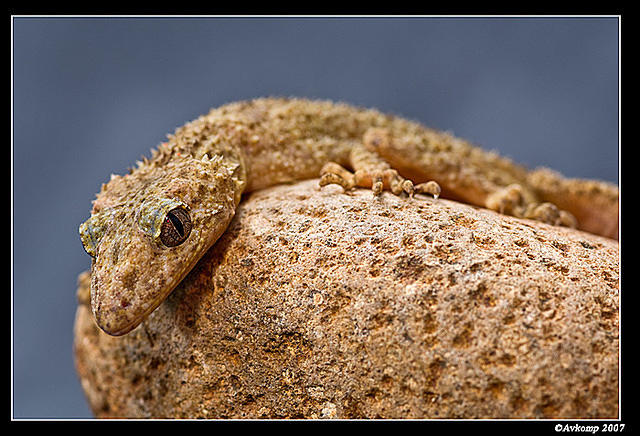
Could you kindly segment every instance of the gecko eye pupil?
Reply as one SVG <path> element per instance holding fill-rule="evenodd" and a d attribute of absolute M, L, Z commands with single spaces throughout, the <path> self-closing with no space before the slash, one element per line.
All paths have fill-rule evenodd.
<path fill-rule="evenodd" d="M 172 247 L 182 244 L 188 237 L 192 228 L 191 220 L 189 214 L 185 209 L 178 207 L 168 212 L 161 228 L 160 239 L 163 244 L 168 247 Z"/>

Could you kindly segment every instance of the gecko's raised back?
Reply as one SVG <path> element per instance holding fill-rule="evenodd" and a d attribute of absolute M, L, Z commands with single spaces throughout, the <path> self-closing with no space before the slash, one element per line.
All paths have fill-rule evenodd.
<path fill-rule="evenodd" d="M 409 121 L 370 110 L 330 102 L 293 99 L 261 99 L 223 106 L 185 125 L 127 175 L 113 177 L 103 186 L 93 205 L 92 216 L 79 227 L 84 249 L 92 256 L 91 306 L 98 325 L 111 335 L 125 334 L 141 323 L 170 293 L 226 229 L 244 192 L 285 182 L 322 176 L 320 186 L 336 182 L 345 188 L 370 187 L 376 195 L 387 189 L 397 195 L 431 194 L 436 197 L 442 192 L 445 196 L 517 216 L 541 220 L 551 224 L 575 225 L 573 216 L 549 203 L 540 203 L 539 190 L 528 180 L 530 173 L 506 159 L 472 146 L 467 142 Z M 606 202 L 616 205 L 601 222 L 617 221 L 617 189 L 608 191 Z M 590 209 L 581 203 L 581 215 Z"/>

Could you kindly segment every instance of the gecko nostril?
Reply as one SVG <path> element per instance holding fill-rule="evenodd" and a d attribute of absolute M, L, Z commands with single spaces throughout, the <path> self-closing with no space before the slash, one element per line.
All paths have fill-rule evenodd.
<path fill-rule="evenodd" d="M 185 209 L 178 207 L 168 212 L 161 228 L 160 239 L 165 246 L 172 247 L 179 245 L 187 239 L 192 229 L 192 223 L 189 214 Z"/>

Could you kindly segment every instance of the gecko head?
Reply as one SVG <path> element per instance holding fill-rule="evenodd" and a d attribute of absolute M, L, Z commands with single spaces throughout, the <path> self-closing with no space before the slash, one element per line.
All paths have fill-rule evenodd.
<path fill-rule="evenodd" d="M 128 333 L 156 309 L 194 266 L 225 230 L 234 214 L 239 197 L 237 178 L 232 170 L 218 159 L 190 159 L 170 163 L 160 167 L 139 168 L 127 176 L 114 176 L 102 189 L 95 202 L 92 216 L 80 225 L 79 232 L 84 249 L 92 258 L 91 291 L 91 307 L 97 323 L 107 334 L 118 335 Z"/>

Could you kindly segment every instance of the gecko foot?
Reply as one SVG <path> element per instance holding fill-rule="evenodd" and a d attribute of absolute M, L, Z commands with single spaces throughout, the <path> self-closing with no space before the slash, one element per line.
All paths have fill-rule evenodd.
<path fill-rule="evenodd" d="M 549 224 L 575 228 L 577 225 L 577 219 L 570 213 L 560 209 L 553 204 L 548 202 L 538 203 L 527 200 L 521 186 L 517 184 L 513 184 L 498 190 L 487 197 L 486 203 L 486 207 L 490 209 L 501 213 L 523 218 L 531 219 Z"/>
<path fill-rule="evenodd" d="M 532 219 L 549 224 L 574 228 L 577 228 L 577 220 L 572 214 L 566 211 L 558 209 L 554 204 L 547 202 L 542 203 L 534 203 L 529 205 L 524 213 L 524 218 Z"/>
<path fill-rule="evenodd" d="M 440 186 L 434 181 L 414 185 L 412 181 L 404 178 L 398 174 L 396 170 L 383 165 L 367 166 L 363 169 L 359 161 L 357 167 L 361 167 L 353 173 L 335 162 L 326 163 L 321 172 L 321 178 L 319 183 L 321 187 L 331 184 L 337 184 L 343 187 L 346 191 L 357 187 L 370 188 L 375 196 L 379 196 L 383 191 L 387 190 L 391 192 L 395 195 L 400 195 L 404 193 L 411 197 L 417 194 L 427 194 L 432 196 L 437 199 L 441 191 Z"/>
<path fill-rule="evenodd" d="M 486 207 L 492 210 L 502 213 L 518 217 L 522 217 L 525 211 L 524 203 L 525 203 L 524 197 L 521 186 L 517 184 L 512 184 L 489 195 L 486 200 Z"/>

